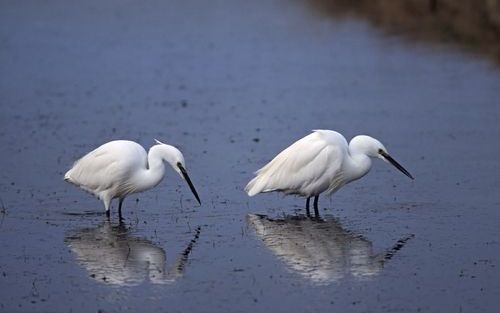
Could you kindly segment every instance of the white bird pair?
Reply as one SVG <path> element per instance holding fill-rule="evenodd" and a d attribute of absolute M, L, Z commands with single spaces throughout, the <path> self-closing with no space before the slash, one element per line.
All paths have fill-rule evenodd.
<path fill-rule="evenodd" d="M 287 194 L 294 194 L 306 197 L 306 208 L 309 212 L 309 199 L 314 196 L 314 210 L 318 214 L 318 199 L 320 194 L 324 192 L 331 194 L 346 184 L 364 176 L 371 168 L 371 158 L 379 158 L 388 162 L 413 180 L 411 174 L 392 158 L 382 144 L 374 138 L 362 135 L 354 137 L 349 144 L 343 136 L 337 132 L 329 130 L 315 130 L 313 133 L 297 141 L 277 155 L 272 161 L 256 172 L 256 177 L 251 180 L 244 189 L 250 197 L 260 193 L 277 191 Z M 201 204 L 199 197 L 187 173 L 184 158 L 181 152 L 176 148 L 156 140 L 157 144 L 146 153 L 143 147 L 132 141 L 119 140 L 109 142 L 92 151 L 77 161 L 71 169 L 65 174 L 64 179 L 91 193 L 103 201 L 108 217 L 111 201 L 115 198 L 119 198 L 119 212 L 120 218 L 123 201 L 127 195 L 144 191 L 154 187 L 160 183 L 164 176 L 164 161 L 170 164 L 175 171 L 187 182 L 197 201 Z"/>

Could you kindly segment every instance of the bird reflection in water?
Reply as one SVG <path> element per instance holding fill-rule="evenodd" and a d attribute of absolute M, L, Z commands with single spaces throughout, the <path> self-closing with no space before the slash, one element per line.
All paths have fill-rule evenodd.
<path fill-rule="evenodd" d="M 302 215 L 292 216 L 276 219 L 272 219 L 265 215 L 248 214 L 247 221 L 255 230 L 257 235 L 272 252 L 287 264 L 289 268 L 315 284 L 321 285 L 333 282 L 349 276 L 359 279 L 371 278 L 380 273 L 385 262 L 389 260 L 413 235 L 401 239 L 390 249 L 378 254 L 373 251 L 372 242 L 361 236 L 343 228 L 341 224 L 334 218 L 311 217 Z"/>
<path fill-rule="evenodd" d="M 154 284 L 165 284 L 172 283 L 182 276 L 190 253 L 200 234 L 200 227 L 196 227 L 194 237 L 179 255 L 175 263 L 167 270 L 166 253 L 162 248 L 147 240 L 131 236 L 123 223 L 114 226 L 108 221 L 96 228 L 83 228 L 66 236 L 65 241 L 75 255 L 80 265 L 86 269 L 95 280 L 105 283 L 123 286 L 131 286 L 140 284 L 144 281 L 148 281 Z"/>

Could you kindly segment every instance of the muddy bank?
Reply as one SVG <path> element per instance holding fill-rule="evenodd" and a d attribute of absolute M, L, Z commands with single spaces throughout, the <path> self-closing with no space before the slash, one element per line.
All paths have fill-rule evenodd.
<path fill-rule="evenodd" d="M 500 60 L 500 43 L 499 39 L 500 27 L 500 3 L 496 1 L 467 1 L 437 0 L 421 1 L 417 0 L 411 1 L 392 1 L 388 0 L 372 1 L 359 1 L 313 0 L 307 2 L 319 12 L 337 17 L 357 17 L 367 20 L 375 26 L 393 35 L 401 35 L 410 39 L 445 46 L 460 47 L 468 51 L 481 54 L 492 59 L 498 64 Z"/>

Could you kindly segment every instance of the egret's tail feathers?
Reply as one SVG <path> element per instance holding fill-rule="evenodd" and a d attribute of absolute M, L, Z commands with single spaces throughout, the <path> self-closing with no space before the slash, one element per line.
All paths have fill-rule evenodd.
<path fill-rule="evenodd" d="M 64 181 L 71 183 L 75 185 L 79 186 L 79 185 L 75 179 L 74 180 L 74 176 L 73 169 L 69 169 L 64 176 Z"/>
<path fill-rule="evenodd" d="M 64 180 L 68 182 L 71 182 L 71 170 L 69 170 L 64 176 Z"/>
<path fill-rule="evenodd" d="M 250 197 L 262 192 L 266 188 L 265 183 L 262 178 L 263 177 L 257 176 L 250 181 L 245 188 L 245 190 Z"/>

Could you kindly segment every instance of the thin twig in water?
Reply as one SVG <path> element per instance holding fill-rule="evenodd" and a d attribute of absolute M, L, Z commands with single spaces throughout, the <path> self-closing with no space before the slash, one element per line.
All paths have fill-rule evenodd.
<path fill-rule="evenodd" d="M 32 296 L 34 297 L 38 297 L 39 295 L 39 293 L 37 289 L 36 284 L 35 284 L 37 279 L 35 278 L 32 283 Z"/>
<path fill-rule="evenodd" d="M 4 215 L 7 214 L 7 208 L 6 208 L 2 199 L 3 198 L 0 198 L 0 202 L 1 206 L 0 213 Z"/>
<path fill-rule="evenodd" d="M 7 215 L 7 209 L 4 205 L 3 200 L 0 198 L 1 207 L 0 212 L 2 215 L 1 219 L 0 220 L 0 227 L 2 226 L 6 215 Z"/>

